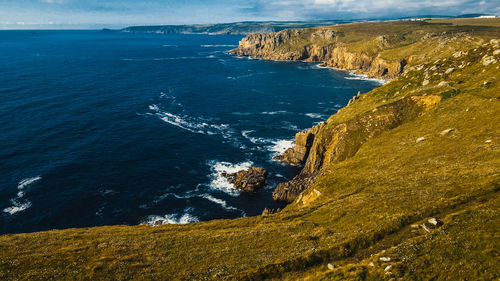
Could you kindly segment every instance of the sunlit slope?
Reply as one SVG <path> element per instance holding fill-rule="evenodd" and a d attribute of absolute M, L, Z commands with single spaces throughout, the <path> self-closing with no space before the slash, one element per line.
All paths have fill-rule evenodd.
<path fill-rule="evenodd" d="M 500 59 L 499 42 L 491 39 L 500 37 L 499 30 L 491 29 L 482 35 L 474 34 L 468 44 L 454 44 L 453 50 L 438 52 L 414 64 L 391 82 L 359 97 L 348 106 L 329 119 L 323 132 L 345 122 L 355 121 L 368 113 L 388 109 L 383 107 L 405 99 L 425 101 L 430 97 L 434 102 L 426 109 L 399 124 L 379 131 L 374 136 L 352 144 L 355 151 L 339 161 L 326 162 L 312 184 L 292 203 L 282 211 L 274 215 L 215 221 L 187 225 L 139 226 L 113 226 L 0 236 L 0 280 L 225 280 L 300 279 L 319 280 L 429 280 L 493 280 L 500 277 L 500 267 L 497 261 L 500 245 L 498 212 L 500 183 Z M 349 28 L 374 29 L 375 23 L 342 26 L 347 34 Z M 427 222 L 435 217 L 445 224 L 434 227 Z M 391 35 L 392 30 L 375 30 L 370 32 Z M 399 111 L 404 112 L 405 108 L 392 106 Z M 334 265 L 335 269 L 328 269 L 327 263 Z M 426 224 L 427 230 L 417 225 Z"/>

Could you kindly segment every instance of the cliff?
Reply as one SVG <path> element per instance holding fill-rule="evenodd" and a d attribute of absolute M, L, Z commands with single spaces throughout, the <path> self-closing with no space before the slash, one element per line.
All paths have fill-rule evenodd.
<path fill-rule="evenodd" d="M 403 69 L 407 62 L 406 58 L 395 60 L 386 60 L 377 55 L 373 55 L 363 52 L 352 52 L 338 39 L 343 35 L 336 30 L 330 29 L 319 29 L 314 31 L 290 30 L 264 34 L 251 34 L 242 40 L 238 48 L 232 51 L 232 53 L 240 56 L 251 56 L 255 58 L 279 60 L 291 60 L 320 61 L 324 62 L 323 66 L 332 67 L 357 71 L 355 73 L 366 74 L 372 77 L 387 79 L 393 79 L 403 72 Z M 379 47 L 382 49 L 386 47 L 387 41 L 382 35 L 376 39 Z M 299 46 L 305 42 L 307 42 L 304 46 Z"/>
<path fill-rule="evenodd" d="M 450 26 L 443 24 L 430 24 L 426 22 L 392 22 L 390 23 L 378 23 L 376 27 L 365 24 L 355 23 L 343 25 L 305 29 L 288 29 L 282 31 L 262 34 L 258 33 L 249 35 L 241 40 L 238 48 L 234 49 L 231 53 L 240 56 L 251 56 L 255 58 L 278 60 L 303 60 L 313 62 L 323 62 L 322 65 L 352 71 L 357 74 L 363 74 L 373 78 L 392 80 L 398 77 L 411 65 L 416 65 L 426 61 L 431 57 L 442 57 L 448 55 L 455 50 L 460 50 L 474 45 L 473 28 L 469 26 Z"/>
<path fill-rule="evenodd" d="M 258 48 L 265 55 L 298 54 L 312 44 L 327 51 L 325 58 L 335 58 L 330 52 L 341 45 L 348 53 L 382 59 L 388 63 L 407 60 L 404 70 L 389 83 L 353 98 L 349 104 L 326 121 L 296 136 L 295 147 L 284 154 L 280 159 L 304 166 L 300 175 L 303 185 L 291 183 L 275 192 L 279 198 L 292 202 L 280 212 L 261 216 L 180 225 L 140 226 L 108 226 L 0 236 L 0 280 L 388 280 L 497 280 L 500 276 L 500 267 L 498 263 L 500 223 L 498 219 L 500 206 L 500 31 L 496 20 L 467 23 L 452 21 L 437 23 L 428 22 L 362 23 L 325 28 L 327 37 L 311 37 L 318 29 L 290 31 L 290 35 L 251 35 L 276 42 L 273 52 L 269 42 Z M 240 48 L 234 52 L 255 56 L 256 48 Z M 384 47 L 375 44 L 381 35 L 388 40 Z"/>
<path fill-rule="evenodd" d="M 297 134 L 295 140 L 295 146 L 287 150 L 282 157 L 277 157 L 283 162 L 293 164 L 304 164 L 302 171 L 292 180 L 278 185 L 272 195 L 275 200 L 291 202 L 306 188 L 314 182 L 314 178 L 327 166 L 353 156 L 366 141 L 381 134 L 382 132 L 393 129 L 404 123 L 418 117 L 433 108 L 441 101 L 442 97 L 437 95 L 428 96 L 410 96 L 382 106 L 376 107 L 371 111 L 361 114 L 350 120 L 339 124 L 321 123 L 309 130 Z"/>

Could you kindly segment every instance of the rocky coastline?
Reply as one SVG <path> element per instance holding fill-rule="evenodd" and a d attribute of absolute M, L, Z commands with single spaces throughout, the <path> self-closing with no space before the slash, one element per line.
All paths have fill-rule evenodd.
<path fill-rule="evenodd" d="M 294 147 L 273 158 L 285 164 L 303 166 L 302 170 L 293 179 L 277 185 L 272 196 L 274 200 L 290 203 L 296 200 L 309 187 L 329 164 L 343 161 L 353 156 L 366 141 L 417 117 L 434 107 L 441 101 L 442 97 L 437 95 L 422 96 L 417 94 L 375 107 L 372 111 L 360 114 L 345 122 L 325 121 L 295 135 Z M 289 29 L 278 32 L 250 34 L 240 41 L 238 48 L 231 50 L 230 54 L 238 56 L 249 56 L 253 58 L 269 60 L 294 61 L 321 62 L 321 67 L 330 67 L 342 70 L 347 70 L 366 77 L 391 81 L 412 70 L 420 71 L 423 66 L 410 66 L 411 62 L 427 58 L 426 54 L 420 55 L 400 55 L 391 60 L 383 58 L 383 52 L 399 45 L 406 39 L 404 35 L 378 35 L 360 50 L 341 40 L 345 33 L 332 27 L 311 29 Z M 413 42 L 435 40 L 442 49 L 451 42 L 459 40 L 470 43 L 475 40 L 466 34 L 428 33 L 420 32 Z M 346 108 L 364 97 L 359 91 L 349 102 Z M 268 210 L 264 210 L 265 215 L 273 213 Z"/>
<path fill-rule="evenodd" d="M 264 33 L 257 33 L 251 34 L 241 40 L 238 48 L 230 51 L 230 53 L 239 56 L 249 56 L 260 59 L 291 61 L 322 62 L 321 66 L 353 71 L 356 74 L 366 75 L 367 77 L 386 80 L 393 80 L 403 73 L 406 66 L 411 57 L 398 59 L 391 61 L 384 59 L 379 56 L 373 56 L 364 51 L 358 52 L 352 51 L 343 44 L 338 42 L 337 37 L 340 36 L 335 30 L 323 28 L 312 32 L 309 30 L 289 29 L 278 32 Z M 298 37 L 303 37 L 305 32 L 311 32 L 306 35 L 308 41 L 313 42 L 299 48 L 287 46 L 288 42 L 293 40 Z M 383 49 L 391 46 L 390 40 L 385 36 L 380 36 L 375 39 L 377 48 Z"/>

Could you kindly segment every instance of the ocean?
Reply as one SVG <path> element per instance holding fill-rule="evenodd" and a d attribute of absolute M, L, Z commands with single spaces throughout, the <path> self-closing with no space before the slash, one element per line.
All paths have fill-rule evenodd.
<path fill-rule="evenodd" d="M 145 223 L 153 224 L 160 219 L 169 223 L 185 223 L 259 215 L 265 207 L 276 208 L 284 206 L 272 200 L 271 195 L 277 183 L 291 179 L 301 168 L 283 165 L 273 160 L 273 156 L 291 146 L 296 133 L 323 121 L 347 104 L 348 100 L 359 91 L 367 92 L 380 84 L 376 81 L 363 79 L 342 71 L 318 67 L 318 63 L 266 61 L 232 56 L 226 53 L 236 47 L 242 36 L 180 35 L 139 34 L 95 31 L 0 31 L 0 234 L 30 232 L 67 228 L 123 224 L 130 225 Z M 258 192 L 249 194 L 236 191 L 222 176 L 222 172 L 234 172 L 251 166 L 263 167 L 269 171 L 268 186 Z"/>

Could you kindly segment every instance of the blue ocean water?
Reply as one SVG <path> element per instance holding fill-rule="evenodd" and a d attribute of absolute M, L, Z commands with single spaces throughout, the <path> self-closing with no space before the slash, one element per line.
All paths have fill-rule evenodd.
<path fill-rule="evenodd" d="M 275 185 L 294 176 L 299 168 L 282 165 L 272 160 L 272 156 L 290 146 L 295 133 L 327 119 L 359 91 L 366 92 L 377 86 L 377 82 L 358 79 L 345 72 L 319 68 L 313 63 L 264 61 L 230 56 L 226 52 L 238 45 L 239 36 L 179 35 L 136 34 L 93 31 L 0 31 L 0 233 L 32 232 L 58 228 L 82 227 L 103 225 L 152 223 L 159 219 L 172 223 L 184 223 L 214 219 L 258 215 L 266 207 L 281 207 L 270 198 Z M 263 167 L 270 171 L 269 186 L 254 194 L 238 193 L 221 176 L 222 171 L 236 171 L 252 165 Z"/>

